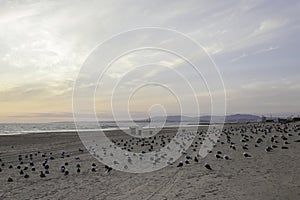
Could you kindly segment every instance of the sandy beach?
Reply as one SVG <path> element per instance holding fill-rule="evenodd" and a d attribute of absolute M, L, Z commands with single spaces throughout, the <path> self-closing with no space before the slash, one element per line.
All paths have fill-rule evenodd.
<path fill-rule="evenodd" d="M 194 158 L 198 152 L 203 135 L 199 134 L 185 155 L 171 165 L 160 170 L 147 173 L 136 174 L 117 171 L 113 169 L 107 173 L 104 165 L 91 156 L 81 143 L 77 133 L 40 133 L 10 136 L 0 136 L 0 199 L 241 199 L 245 200 L 250 199 L 264 200 L 269 199 L 300 199 L 300 189 L 300 128 L 299 124 L 293 123 L 288 125 L 274 124 L 245 124 L 225 125 L 223 132 L 218 142 L 211 152 L 206 157 L 195 163 Z M 154 150 L 159 148 L 161 135 L 172 138 L 176 130 L 167 128 L 158 134 L 154 143 Z M 122 136 L 116 131 L 106 133 L 121 145 L 130 139 L 126 136 Z M 137 144 L 130 144 L 133 150 L 141 150 L 142 147 Z M 69 171 L 67 175 L 60 170 L 62 165 Z M 47 162 L 49 174 L 45 174 L 45 158 Z M 212 171 L 202 166 L 206 163 L 210 164 Z M 247 158 L 243 155 L 245 151 L 252 157 Z M 40 170 L 47 176 L 41 179 Z M 183 162 L 183 167 L 178 167 L 179 162 Z M 79 164 L 80 172 L 76 172 Z M 270 146 L 269 153 L 265 150 Z M 224 159 L 226 154 L 229 159 Z M 33 166 L 36 171 L 31 171 Z M 19 175 L 22 169 L 23 174 Z M 11 178 L 11 183 L 7 180 Z"/>

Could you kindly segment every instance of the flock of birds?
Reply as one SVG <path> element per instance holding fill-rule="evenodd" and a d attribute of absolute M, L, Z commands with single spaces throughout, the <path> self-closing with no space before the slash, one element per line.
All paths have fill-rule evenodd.
<path fill-rule="evenodd" d="M 42 153 L 40 151 L 36 152 L 27 154 L 24 155 L 20 154 L 17 157 L 17 164 L 13 165 L 10 161 L 10 163 L 7 168 L 10 170 L 15 169 L 17 169 L 20 176 L 22 176 L 26 179 L 30 178 L 33 173 L 36 174 L 37 170 L 38 169 L 39 169 L 39 173 L 38 173 L 40 178 L 46 178 L 50 173 L 53 169 L 50 169 L 51 161 L 53 161 L 59 159 L 70 158 L 70 155 L 65 153 L 65 151 L 61 151 L 60 156 L 56 155 L 55 157 L 52 152 L 46 153 Z M 72 167 L 70 163 L 69 162 L 65 162 L 60 166 L 59 170 L 64 176 L 68 176 L 70 173 L 69 169 L 71 168 L 75 168 L 76 173 L 80 173 L 81 171 L 81 166 L 79 162 L 80 158 L 78 157 L 74 157 L 77 161 L 76 165 Z M 0 169 L 0 173 L 2 172 L 3 173 L 6 166 L 6 163 L 0 158 L 1 165 Z M 91 165 L 90 171 L 92 172 L 96 172 L 97 170 L 97 166 L 95 162 L 94 161 Z M 111 167 L 105 165 L 105 172 L 108 173 L 113 169 Z M 11 177 L 8 177 L 7 181 L 9 182 L 13 182 L 15 180 Z M 78 151 L 80 153 L 84 153 L 83 149 L 79 148 Z"/>
<path fill-rule="evenodd" d="M 224 145 L 228 147 L 232 151 L 240 151 L 245 160 L 254 156 L 250 153 L 252 148 L 264 148 L 265 153 L 269 153 L 277 150 L 278 149 L 287 150 L 292 142 L 295 143 L 300 143 L 300 124 L 248 124 L 246 125 L 226 127 L 221 133 L 219 139 L 215 142 L 214 147 Z M 64 151 L 57 153 L 48 152 L 42 153 L 41 151 L 17 155 L 14 161 L 6 162 L 0 158 L 0 174 L 7 170 L 17 169 L 19 176 L 22 176 L 27 179 L 38 174 L 41 179 L 46 178 L 53 170 L 59 170 L 64 176 L 68 176 L 70 172 L 80 174 L 82 171 L 81 162 L 79 155 L 83 153 L 87 153 L 87 151 L 79 148 L 77 152 L 77 156 L 72 157 Z M 112 142 L 116 145 L 125 150 L 132 152 L 142 152 L 142 154 L 149 152 L 154 152 L 164 147 L 174 139 L 174 134 L 157 133 L 157 135 L 146 138 L 125 137 L 112 139 Z M 203 143 L 206 137 L 206 131 L 197 131 L 194 135 L 192 144 L 187 148 L 182 145 L 181 151 L 182 155 L 178 161 L 173 161 L 168 164 L 174 165 L 179 168 L 187 165 L 201 163 L 201 158 L 199 155 L 199 149 Z M 231 152 L 224 153 L 220 150 L 211 149 L 206 153 L 214 155 L 216 159 L 231 160 Z M 58 160 L 62 163 L 58 169 L 54 169 L 50 167 L 54 160 Z M 97 166 L 94 162 L 90 164 L 89 172 L 97 172 Z M 203 167 L 210 171 L 214 169 L 212 165 L 208 163 L 203 163 Z M 109 166 L 105 165 L 103 169 L 105 173 L 110 173 L 113 168 Z M 11 176 L 6 180 L 9 182 L 13 182 L 15 177 Z M 71 162 L 67 162 L 63 158 L 76 159 Z"/>

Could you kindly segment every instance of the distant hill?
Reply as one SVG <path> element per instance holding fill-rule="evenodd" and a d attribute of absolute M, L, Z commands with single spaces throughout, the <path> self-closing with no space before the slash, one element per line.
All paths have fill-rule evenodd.
<path fill-rule="evenodd" d="M 209 115 L 197 117 L 193 117 L 176 115 L 174 116 L 159 116 L 151 117 L 151 121 L 154 122 L 164 121 L 171 122 L 203 122 L 205 123 L 210 122 L 210 121 L 215 123 L 222 122 L 224 118 L 223 116 L 211 116 Z M 235 123 L 252 122 L 256 122 L 261 120 L 261 117 L 256 115 L 246 114 L 235 114 L 233 115 L 226 115 L 225 118 L 225 122 Z M 141 120 L 135 120 L 138 122 L 146 122 L 150 120 L 148 119 L 145 119 Z"/>

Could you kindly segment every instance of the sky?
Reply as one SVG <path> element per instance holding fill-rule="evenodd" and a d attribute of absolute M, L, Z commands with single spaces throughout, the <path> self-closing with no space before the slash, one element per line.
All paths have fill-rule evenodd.
<path fill-rule="evenodd" d="M 179 114 L 192 116 L 208 114 L 212 113 L 212 105 L 211 96 L 215 97 L 213 114 L 223 114 L 223 93 L 226 93 L 226 114 L 245 113 L 249 114 L 283 116 L 298 115 L 300 111 L 300 63 L 299 48 L 300 42 L 299 1 L 265 1 L 261 0 L 243 1 L 238 0 L 218 1 L 202 0 L 192 1 L 98 1 L 60 0 L 38 1 L 29 0 L 9 1 L 0 0 L 0 122 L 31 122 L 68 121 L 73 119 L 74 107 L 74 86 L 80 88 L 81 96 L 75 98 L 85 98 L 84 89 L 95 90 L 94 98 L 96 115 L 101 120 L 109 120 L 115 117 L 119 119 L 134 118 L 143 118 L 149 115 L 175 115 Z M 204 74 L 205 78 L 199 76 L 191 64 L 178 55 L 156 49 L 143 49 L 121 55 L 121 50 L 142 45 L 146 41 L 153 40 L 153 45 L 167 45 L 171 49 L 184 50 L 190 42 L 176 37 L 175 32 L 190 38 L 201 46 L 203 51 L 193 51 L 192 47 L 185 52 Z M 111 65 L 98 82 L 76 84 L 89 60 L 93 61 L 94 68 L 88 72 L 92 78 L 107 69 L 99 63 L 114 57 L 119 56 Z M 170 37 L 159 31 L 154 32 L 146 31 L 125 35 L 122 40 L 111 41 L 108 45 L 109 49 L 101 53 L 102 43 L 123 32 L 144 28 L 142 27 L 158 27 L 170 32 Z M 76 99 L 75 102 L 83 102 L 80 109 L 76 110 L 84 121 L 95 116 L 84 108 L 84 100 Z M 220 83 L 224 83 L 223 91 Z M 221 76 L 215 76 L 216 71 Z M 215 66 L 217 71 L 211 70 Z"/>

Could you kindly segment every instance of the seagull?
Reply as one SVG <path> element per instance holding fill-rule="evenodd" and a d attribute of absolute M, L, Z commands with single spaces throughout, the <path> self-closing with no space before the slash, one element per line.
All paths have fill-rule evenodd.
<path fill-rule="evenodd" d="M 45 178 L 47 176 L 42 172 L 44 171 L 40 171 L 40 176 L 41 178 Z"/>
<path fill-rule="evenodd" d="M 183 162 L 182 161 L 176 166 L 178 167 L 182 167 L 183 166 Z"/>
<path fill-rule="evenodd" d="M 247 146 L 243 146 L 242 147 L 244 150 L 248 150 L 248 147 Z"/>
<path fill-rule="evenodd" d="M 195 156 L 194 161 L 198 163 L 199 161 L 197 157 L 198 156 Z"/>
<path fill-rule="evenodd" d="M 218 154 L 217 154 L 214 156 L 218 159 L 222 158 L 222 156 Z"/>
<path fill-rule="evenodd" d="M 61 172 L 64 173 L 65 171 L 65 166 L 61 166 Z"/>
<path fill-rule="evenodd" d="M 192 160 L 192 157 L 187 155 L 186 158 L 187 159 Z"/>
<path fill-rule="evenodd" d="M 267 146 L 269 147 L 266 147 L 265 151 L 267 152 L 271 152 L 273 149 L 274 148 Z"/>
<path fill-rule="evenodd" d="M 69 171 L 67 170 L 65 170 L 64 174 L 66 177 L 69 173 Z"/>
<path fill-rule="evenodd" d="M 212 170 L 211 166 L 207 163 L 205 163 L 204 167 L 207 169 Z"/>
<path fill-rule="evenodd" d="M 112 169 L 112 167 L 108 167 L 110 166 L 105 165 L 106 170 L 105 173 L 109 173 Z"/>
<path fill-rule="evenodd" d="M 243 156 L 247 158 L 252 156 L 248 153 L 245 152 L 244 151 Z"/>

